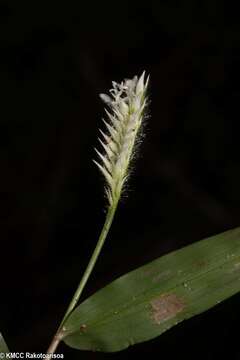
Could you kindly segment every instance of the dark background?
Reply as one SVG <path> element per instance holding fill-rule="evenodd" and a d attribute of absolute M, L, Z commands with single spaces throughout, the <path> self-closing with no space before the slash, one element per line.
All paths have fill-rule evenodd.
<path fill-rule="evenodd" d="M 121 204 L 102 255 L 84 293 L 85 298 L 120 275 L 170 251 L 240 224 L 240 166 L 238 122 L 238 105 L 239 93 L 237 89 L 238 45 L 240 34 L 237 26 L 238 16 L 232 13 L 229 22 L 223 26 L 223 7 L 220 1 L 164 1 L 150 0 L 144 2 L 122 1 L 71 2 L 0 1 L 0 33 L 2 54 L 0 58 L 1 80 L 0 130 L 1 248 L 1 292 L 0 327 L 12 351 L 45 351 L 75 289 L 99 235 L 104 219 L 103 181 L 92 161 L 103 114 L 103 105 L 97 95 L 111 88 L 111 81 L 139 75 L 145 69 L 151 78 L 149 95 L 151 100 L 145 138 L 125 197 Z M 123 359 L 144 355 L 171 359 L 179 356 L 185 359 L 240 359 L 239 340 L 240 297 L 236 295 L 222 304 L 205 313 L 179 325 L 156 339 L 115 354 L 106 354 L 74 351 L 63 344 L 57 349 L 70 359 Z"/>

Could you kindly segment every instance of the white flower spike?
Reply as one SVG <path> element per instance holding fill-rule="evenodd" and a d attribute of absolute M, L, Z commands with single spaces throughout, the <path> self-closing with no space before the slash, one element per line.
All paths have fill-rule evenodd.
<path fill-rule="evenodd" d="M 106 109 L 107 121 L 103 120 L 107 130 L 107 134 L 100 130 L 104 140 L 99 139 L 103 148 L 103 152 L 96 151 L 100 161 L 98 162 L 94 161 L 104 176 L 107 184 L 105 189 L 110 206 L 117 203 L 120 197 L 123 186 L 128 176 L 128 171 L 130 162 L 133 156 L 134 146 L 142 124 L 147 101 L 146 94 L 148 85 L 149 77 L 145 80 L 145 71 L 139 79 L 136 75 L 133 79 L 127 79 L 120 83 L 112 82 L 113 87 L 110 91 L 110 96 L 105 94 L 100 94 L 101 99 L 109 106 L 110 112 Z"/>

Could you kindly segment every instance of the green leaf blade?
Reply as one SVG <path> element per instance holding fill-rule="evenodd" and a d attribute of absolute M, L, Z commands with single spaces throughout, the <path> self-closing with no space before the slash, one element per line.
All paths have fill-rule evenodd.
<path fill-rule="evenodd" d="M 161 334 L 173 326 L 184 320 L 207 310 L 236 293 L 240 290 L 240 227 L 195 243 L 166 255 L 119 278 L 86 300 L 76 308 L 65 323 L 66 332 L 65 343 L 70 346 L 78 349 L 110 352 L 122 350 L 130 345 L 149 340 Z"/>
<path fill-rule="evenodd" d="M 0 334 L 0 353 L 8 353 L 9 351 L 9 350 L 5 341 L 1 333 Z M 4 360 L 4 357 L 3 358 Z"/>

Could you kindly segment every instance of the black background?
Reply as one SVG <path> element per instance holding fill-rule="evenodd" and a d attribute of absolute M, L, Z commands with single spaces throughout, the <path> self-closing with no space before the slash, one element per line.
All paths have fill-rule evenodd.
<path fill-rule="evenodd" d="M 117 277 L 161 255 L 206 237 L 240 225 L 240 166 L 238 122 L 238 43 L 240 35 L 237 24 L 239 16 L 231 14 L 229 24 L 223 17 L 223 4 L 219 1 L 166 1 L 149 0 L 144 2 L 122 1 L 85 2 L 0 1 L 0 33 L 2 54 L 0 58 L 1 81 L 0 129 L 1 249 L 1 290 L 0 327 L 12 351 L 45 351 L 73 293 L 96 242 L 104 220 L 105 199 L 103 193 L 103 181 L 92 161 L 95 156 L 93 149 L 97 144 L 98 128 L 102 127 L 103 105 L 97 95 L 111 88 L 111 81 L 139 75 L 144 69 L 150 76 L 150 105 L 144 140 L 125 196 L 120 206 L 109 237 L 100 259 L 84 293 L 85 298 Z M 240 359 L 239 341 L 240 297 L 236 295 L 213 309 L 175 327 L 158 338 L 115 354 L 106 354 L 74 351 L 63 344 L 57 349 L 70 359 L 124 359 L 142 355 L 155 356 L 171 359 L 179 356 L 185 359 Z"/>

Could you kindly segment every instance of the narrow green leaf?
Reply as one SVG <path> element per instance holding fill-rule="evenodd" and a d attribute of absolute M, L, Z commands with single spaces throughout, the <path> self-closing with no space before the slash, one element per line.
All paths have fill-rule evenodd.
<path fill-rule="evenodd" d="M 192 244 L 164 256 L 119 278 L 86 300 L 76 308 L 65 323 L 66 332 L 65 343 L 73 348 L 108 352 L 119 351 L 131 345 L 145 341 L 155 337 L 182 321 L 207 310 L 236 293 L 240 290 L 240 227 Z"/>
<path fill-rule="evenodd" d="M 1 333 L 0 334 L 0 355 L 1 353 L 5 354 L 3 353 L 8 353 L 9 351 L 9 350 L 3 337 Z M 5 359 L 4 358 L 4 357 L 0 357 L 1 358 Z"/>

